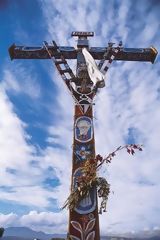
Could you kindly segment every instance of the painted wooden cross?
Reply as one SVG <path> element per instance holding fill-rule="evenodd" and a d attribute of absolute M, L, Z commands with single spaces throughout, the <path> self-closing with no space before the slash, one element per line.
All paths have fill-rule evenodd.
<path fill-rule="evenodd" d="M 16 46 L 14 43 L 9 49 L 11 59 L 51 59 L 55 65 L 62 78 L 74 99 L 75 104 L 74 127 L 73 153 L 72 168 L 72 176 L 71 189 L 74 190 L 77 186 L 77 178 L 82 175 L 82 167 L 87 160 L 88 159 L 95 158 L 95 146 L 93 122 L 93 108 L 92 110 L 94 96 L 96 95 L 97 89 L 101 88 L 105 86 L 104 78 L 103 77 L 113 60 L 132 61 L 145 61 L 154 63 L 157 53 L 156 49 L 154 47 L 146 48 L 123 48 L 122 43 L 121 43 L 115 48 L 112 43 L 108 43 L 108 47 L 89 47 L 88 38 L 94 36 L 94 32 L 72 32 L 72 36 L 78 38 L 77 48 L 62 46 L 58 46 L 54 41 L 49 45 L 45 41 L 42 47 L 36 47 Z M 69 221 L 68 239 L 79 240 L 100 240 L 97 194 L 96 188 L 93 186 L 88 195 L 79 202 L 77 206 L 70 210 Z M 76 76 L 69 66 L 66 59 L 76 59 L 77 63 Z M 100 60 L 98 67 L 94 60 Z"/>

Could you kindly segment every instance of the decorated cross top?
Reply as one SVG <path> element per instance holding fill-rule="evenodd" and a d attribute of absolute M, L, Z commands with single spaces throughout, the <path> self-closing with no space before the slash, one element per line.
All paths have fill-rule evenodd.
<path fill-rule="evenodd" d="M 104 47 L 90 47 L 89 44 L 88 37 L 94 37 L 94 32 L 72 32 L 72 37 L 78 37 L 77 47 L 58 46 L 54 40 L 51 45 L 43 41 L 43 45 L 39 47 L 16 46 L 14 43 L 9 49 L 11 59 L 51 59 L 56 67 L 74 100 L 75 104 L 74 127 L 73 153 L 72 168 L 71 194 L 64 206 L 69 206 L 69 220 L 68 239 L 79 240 L 100 240 L 97 195 L 97 186 L 101 186 L 98 191 L 98 195 L 106 198 L 109 191 L 109 187 L 105 181 L 100 177 L 97 181 L 96 174 L 97 164 L 96 166 L 95 160 L 100 161 L 102 160 L 100 156 L 95 157 L 95 147 L 93 121 L 93 113 L 92 111 L 93 99 L 97 92 L 97 89 L 103 88 L 105 85 L 105 76 L 113 60 L 130 61 L 142 61 L 154 63 L 157 53 L 156 49 L 154 47 L 146 48 L 124 48 L 121 41 L 116 47 L 113 43 L 108 43 L 108 45 Z M 67 59 L 77 59 L 77 64 L 76 73 L 75 75 L 67 63 Z M 105 209 L 105 201 L 103 201 L 101 209 Z M 131 146 L 132 153 L 135 146 Z M 95 60 L 100 60 L 98 65 Z"/>

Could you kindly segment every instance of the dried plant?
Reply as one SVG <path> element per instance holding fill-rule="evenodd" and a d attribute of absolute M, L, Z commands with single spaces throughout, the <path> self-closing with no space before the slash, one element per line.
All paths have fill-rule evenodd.
<path fill-rule="evenodd" d="M 142 151 L 142 145 L 136 144 L 128 144 L 130 145 L 121 146 L 111 153 L 106 157 L 103 158 L 100 154 L 97 155 L 95 159 L 89 159 L 85 161 L 83 166 L 82 167 L 82 172 L 81 176 L 77 177 L 76 180 L 76 187 L 72 190 L 63 207 L 61 208 L 68 208 L 72 210 L 76 207 L 83 198 L 87 197 L 91 189 L 95 188 L 97 189 L 98 197 L 102 199 L 99 211 L 100 215 L 102 212 L 106 212 L 106 206 L 108 198 L 110 191 L 110 185 L 105 178 L 97 176 L 97 171 L 101 168 L 104 163 L 109 164 L 116 155 L 117 152 L 123 149 L 127 149 L 126 150 L 129 154 L 134 155 L 136 150 Z"/>

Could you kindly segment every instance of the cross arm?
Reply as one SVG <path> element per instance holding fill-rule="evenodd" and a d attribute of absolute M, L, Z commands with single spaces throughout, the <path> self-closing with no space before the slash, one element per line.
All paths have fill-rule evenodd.
<path fill-rule="evenodd" d="M 157 51 L 154 47 L 149 47 L 151 48 L 122 48 L 118 54 L 116 55 L 115 60 L 130 61 L 144 61 L 154 63 L 156 57 L 158 52 Z M 12 60 L 15 59 L 50 59 L 50 57 L 48 53 L 44 47 L 36 47 L 16 46 L 14 43 L 9 49 L 9 53 Z M 78 50 L 73 47 L 69 47 L 59 46 L 58 47 L 60 51 L 63 55 L 65 59 L 76 59 Z M 92 55 L 95 60 L 99 60 L 103 59 L 104 53 L 107 51 L 107 47 L 92 47 L 88 49 L 91 55 Z M 56 47 L 52 46 L 47 46 L 50 51 L 52 56 L 56 57 L 54 58 L 59 58 L 60 53 L 57 51 Z M 109 59 L 110 55 L 108 53 L 106 60 Z"/>
<path fill-rule="evenodd" d="M 9 48 L 9 52 L 11 60 L 16 59 L 50 59 L 50 57 L 44 46 L 40 47 L 36 47 L 18 46 L 14 44 Z M 66 59 L 76 59 L 77 57 L 77 52 L 75 48 L 73 47 L 66 47 L 60 46 L 62 47 L 58 47 L 65 58 Z M 48 46 L 48 48 L 52 56 L 56 57 L 54 58 L 59 58 L 60 53 L 56 50 L 58 49 L 52 45 L 53 46 Z"/>
<path fill-rule="evenodd" d="M 114 60 L 129 61 L 138 61 L 149 62 L 154 63 L 156 57 L 158 53 L 156 49 L 153 47 L 149 47 L 151 48 L 122 48 L 117 55 L 116 55 Z M 103 59 L 104 53 L 107 52 L 107 48 L 103 48 L 91 47 L 89 51 L 93 57 L 95 59 L 99 60 Z M 109 55 L 108 53 L 106 60 L 108 60 L 112 54 L 112 51 Z M 114 49 L 113 47 L 112 49 Z"/>

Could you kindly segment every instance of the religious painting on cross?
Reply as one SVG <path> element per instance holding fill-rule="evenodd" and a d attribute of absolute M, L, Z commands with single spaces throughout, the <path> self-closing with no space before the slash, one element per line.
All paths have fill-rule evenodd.
<path fill-rule="evenodd" d="M 90 142 L 88 141 L 92 140 L 93 134 L 93 126 L 92 119 L 86 116 L 82 116 L 82 117 L 77 118 L 75 124 L 75 139 L 79 142 L 85 143 L 86 142 Z"/>

